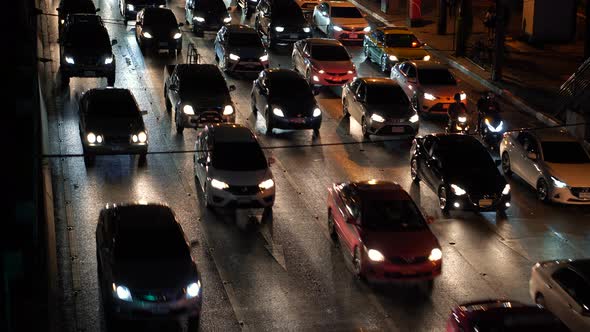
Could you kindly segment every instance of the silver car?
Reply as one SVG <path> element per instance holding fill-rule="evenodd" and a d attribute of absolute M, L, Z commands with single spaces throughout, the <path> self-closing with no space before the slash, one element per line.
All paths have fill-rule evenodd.
<path fill-rule="evenodd" d="M 554 128 L 528 131 L 520 131 L 505 133 L 500 144 L 500 153 L 502 160 L 502 168 L 505 175 L 510 176 L 513 172 L 536 189 L 538 198 L 546 202 L 551 201 L 569 204 L 590 204 L 590 156 L 581 144 L 573 137 L 568 134 L 566 130 Z"/>

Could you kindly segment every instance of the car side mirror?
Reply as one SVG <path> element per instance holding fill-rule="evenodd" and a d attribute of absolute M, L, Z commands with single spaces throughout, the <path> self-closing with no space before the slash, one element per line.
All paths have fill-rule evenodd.
<path fill-rule="evenodd" d="M 537 156 L 538 157 L 536 153 L 531 151 L 532 152 L 528 152 L 527 154 L 527 158 L 531 159 L 532 160 L 537 160 Z"/>
<path fill-rule="evenodd" d="M 118 44 L 118 41 L 115 39 L 114 38 L 111 42 L 111 45 L 114 46 Z"/>
<path fill-rule="evenodd" d="M 275 158 L 271 156 L 272 157 L 268 157 L 268 164 L 271 165 L 276 163 L 276 159 Z"/>
<path fill-rule="evenodd" d="M 140 111 L 141 115 L 144 115 L 148 114 L 148 111 L 144 109 L 143 109 Z"/>
<path fill-rule="evenodd" d="M 100 12 L 100 8 L 98 8 L 94 11 L 96 12 Z"/>
<path fill-rule="evenodd" d="M 178 27 L 183 27 L 184 25 L 184 23 L 182 22 L 178 24 Z"/>
<path fill-rule="evenodd" d="M 235 91 L 236 90 L 236 86 L 232 84 L 232 85 L 229 86 L 229 91 Z"/>
<path fill-rule="evenodd" d="M 206 166 L 207 164 L 207 158 L 203 157 L 201 159 L 200 157 L 197 161 L 197 163 L 203 166 Z"/>

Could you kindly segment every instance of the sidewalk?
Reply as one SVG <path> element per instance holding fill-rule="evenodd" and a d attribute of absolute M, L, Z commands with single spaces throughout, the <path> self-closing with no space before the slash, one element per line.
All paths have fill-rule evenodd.
<path fill-rule="evenodd" d="M 491 72 L 467 58 L 454 56 L 454 39 L 455 23 L 453 18 L 447 16 L 447 35 L 437 35 L 437 8 L 423 8 L 423 26 L 411 28 L 412 32 L 422 41 L 428 43 L 427 47 L 432 54 L 447 61 L 453 67 L 476 80 L 489 89 L 500 95 L 520 110 L 529 113 L 548 125 L 554 125 L 559 123 L 551 114 L 555 112 L 555 104 L 559 88 L 578 67 L 583 61 L 583 41 L 579 40 L 566 45 L 547 45 L 543 48 L 536 48 L 518 39 L 520 32 L 521 11 L 513 10 L 507 29 L 506 46 L 506 56 L 503 68 L 503 79 L 500 83 L 491 81 Z M 353 3 L 383 24 L 407 26 L 407 13 L 401 9 L 395 14 L 386 14 L 382 12 L 379 0 L 349 0 Z M 485 9 L 490 2 L 489 0 L 473 0 L 473 31 L 469 42 L 488 37 L 482 20 Z"/>

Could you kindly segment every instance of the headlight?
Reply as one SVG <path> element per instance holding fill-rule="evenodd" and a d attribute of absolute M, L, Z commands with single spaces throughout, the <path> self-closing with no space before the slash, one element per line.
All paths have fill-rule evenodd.
<path fill-rule="evenodd" d="M 563 182 L 558 179 L 554 177 L 551 177 L 552 180 L 555 187 L 558 188 L 564 188 L 568 186 L 567 183 Z"/>
<path fill-rule="evenodd" d="M 103 136 L 101 135 L 97 135 L 91 132 L 89 133 L 88 133 L 86 138 L 87 138 L 88 143 L 92 144 L 96 143 L 100 143 L 99 144 L 103 142 Z"/>
<path fill-rule="evenodd" d="M 385 118 L 378 114 L 372 114 L 371 117 L 372 120 L 378 122 L 382 123 L 383 122 L 385 121 Z"/>
<path fill-rule="evenodd" d="M 321 111 L 320 108 L 318 108 L 316 107 L 313 112 L 313 116 L 315 117 L 319 117 L 321 115 Z"/>
<path fill-rule="evenodd" d="M 283 111 L 279 108 L 273 108 L 273 114 L 280 117 L 284 117 L 284 115 Z"/>
<path fill-rule="evenodd" d="M 115 291 L 118 298 L 123 301 L 130 302 L 132 301 L 132 296 L 130 291 L 126 286 L 122 285 L 117 286 L 114 284 L 113 283 L 113 288 L 115 288 Z"/>
<path fill-rule="evenodd" d="M 429 55 L 427 55 L 423 57 L 424 62 L 425 61 L 429 61 L 431 58 L 431 56 Z"/>
<path fill-rule="evenodd" d="M 193 107 L 190 105 L 185 105 L 183 108 L 183 112 L 188 115 L 193 115 L 195 114 L 194 111 Z"/>
<path fill-rule="evenodd" d="M 415 123 L 419 121 L 419 117 L 418 114 L 414 114 L 413 116 L 409 118 L 409 120 L 411 123 Z"/>
<path fill-rule="evenodd" d="M 157 7 L 161 8 L 165 8 L 165 5 L 160 5 Z"/>
<path fill-rule="evenodd" d="M 499 127 L 494 128 L 492 124 L 490 122 L 488 118 L 487 117 L 484 121 L 489 131 L 494 132 L 498 132 L 502 131 L 503 127 L 503 121 L 500 122 L 498 126 Z"/>
<path fill-rule="evenodd" d="M 229 188 L 229 186 L 227 183 L 214 179 L 212 179 L 211 182 L 211 186 L 214 188 L 222 190 L 225 189 Z"/>
<path fill-rule="evenodd" d="M 370 32 L 371 31 L 371 27 L 369 26 L 366 27 L 362 30 L 365 32 Z"/>
<path fill-rule="evenodd" d="M 201 17 L 195 16 L 196 17 L 192 18 L 198 22 L 205 22 L 205 18 Z"/>
<path fill-rule="evenodd" d="M 389 55 L 389 60 L 392 61 L 398 61 L 399 59 L 394 55 Z"/>
<path fill-rule="evenodd" d="M 303 27 L 303 31 L 306 33 L 307 33 L 311 32 L 311 28 L 309 27 Z"/>
<path fill-rule="evenodd" d="M 320 74 L 324 74 L 326 72 L 322 69 L 321 69 L 317 72 Z"/>
<path fill-rule="evenodd" d="M 183 36 L 182 35 L 179 31 L 178 33 L 175 33 L 173 37 L 175 39 L 179 39 Z"/>
<path fill-rule="evenodd" d="M 145 143 L 147 140 L 147 134 L 143 131 L 142 131 L 138 133 L 137 138 L 138 136 L 138 141 L 141 143 Z"/>
<path fill-rule="evenodd" d="M 228 23 L 231 22 L 231 17 L 227 17 L 223 19 L 224 23 Z"/>
<path fill-rule="evenodd" d="M 111 64 L 113 61 L 113 57 L 111 56 L 109 56 L 105 58 L 104 63 L 106 65 Z"/>
<path fill-rule="evenodd" d="M 74 58 L 70 56 L 66 56 L 65 59 L 66 62 L 70 64 L 75 64 Z"/>
<path fill-rule="evenodd" d="M 259 58 L 261 62 L 269 61 L 268 60 L 268 54 L 266 54 L 264 55 Z"/>
<path fill-rule="evenodd" d="M 258 185 L 260 189 L 265 190 L 272 188 L 274 186 L 274 182 L 273 179 L 268 179 L 262 182 Z"/>
<path fill-rule="evenodd" d="M 224 107 L 223 114 L 224 115 L 230 115 L 234 113 L 234 109 L 233 109 L 232 105 L 227 105 Z"/>
<path fill-rule="evenodd" d="M 436 248 L 432 249 L 430 254 L 428 258 L 431 261 L 437 261 L 441 259 L 442 257 L 442 252 L 439 248 Z"/>
<path fill-rule="evenodd" d="M 238 61 L 240 58 L 239 56 L 232 53 L 229 54 L 229 59 L 234 61 Z"/>
<path fill-rule="evenodd" d="M 506 184 L 502 192 L 503 195 L 507 195 L 511 192 L 510 191 L 511 188 L 509 184 Z"/>
<path fill-rule="evenodd" d="M 460 95 L 460 99 L 462 100 L 466 100 L 467 98 L 467 97 L 466 93 L 462 92 Z"/>
<path fill-rule="evenodd" d="M 352 70 L 348 70 L 347 72 L 348 74 L 352 74 L 355 72 Z"/>
<path fill-rule="evenodd" d="M 96 142 L 100 144 L 103 142 L 103 136 L 101 135 L 97 135 L 96 138 Z"/>
<path fill-rule="evenodd" d="M 319 82 L 319 77 L 317 75 L 313 75 L 313 78 L 312 76 L 313 81 L 318 82 Z"/>
<path fill-rule="evenodd" d="M 424 99 L 428 100 L 432 100 L 431 101 L 436 99 L 437 98 L 433 95 L 429 93 L 424 93 Z"/>
<path fill-rule="evenodd" d="M 343 30 L 341 27 L 337 26 L 333 26 L 333 28 L 332 26 L 333 30 L 339 32 Z"/>
<path fill-rule="evenodd" d="M 466 191 L 460 187 L 454 184 L 451 184 L 451 188 L 454 194 L 458 196 L 462 196 L 462 195 L 466 194 Z"/>
<path fill-rule="evenodd" d="M 459 116 L 458 119 L 459 122 L 464 123 L 468 120 L 467 119 L 465 116 Z"/>
<path fill-rule="evenodd" d="M 152 36 L 149 32 L 145 31 L 143 33 L 142 31 L 142 36 L 146 38 L 151 39 L 152 37 Z"/>
<path fill-rule="evenodd" d="M 135 10 L 134 5 L 130 4 L 127 4 L 127 10 L 129 11 L 133 11 Z"/>
<path fill-rule="evenodd" d="M 60 23 L 63 24 L 65 23 L 65 20 L 61 19 L 63 20 L 60 20 Z"/>
<path fill-rule="evenodd" d="M 186 288 L 186 294 L 187 298 L 194 298 L 198 296 L 199 296 L 201 285 L 200 281 L 198 281 L 188 285 Z"/>
<path fill-rule="evenodd" d="M 280 26 L 276 26 L 275 29 L 275 31 L 279 32 L 283 32 L 284 31 L 284 27 Z"/>
<path fill-rule="evenodd" d="M 385 258 L 382 253 L 381 253 L 377 250 L 373 249 L 369 249 L 368 252 L 368 256 L 371 261 L 379 262 L 383 262 L 385 259 Z"/>

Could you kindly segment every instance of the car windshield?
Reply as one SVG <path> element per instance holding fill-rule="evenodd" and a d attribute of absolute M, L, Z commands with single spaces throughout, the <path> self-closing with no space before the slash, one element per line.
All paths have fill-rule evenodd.
<path fill-rule="evenodd" d="M 546 141 L 541 143 L 543 152 L 544 161 L 554 163 L 575 164 L 590 163 L 590 159 L 581 144 L 577 142 Z"/>
<path fill-rule="evenodd" d="M 311 49 L 311 55 L 313 59 L 320 61 L 350 61 L 349 55 L 344 47 L 339 45 L 313 45 Z"/>
<path fill-rule="evenodd" d="M 114 255 L 117 260 L 171 260 L 186 260 L 190 259 L 190 253 L 188 249 L 184 238 L 178 230 L 172 227 L 166 228 L 146 229 L 139 227 L 132 230 L 127 230 L 118 235 L 116 243 L 114 247 Z"/>
<path fill-rule="evenodd" d="M 144 24 L 147 25 L 174 26 L 173 27 L 177 26 L 177 22 L 175 17 L 171 10 L 151 10 L 144 15 Z"/>
<path fill-rule="evenodd" d="M 257 33 L 230 33 L 228 36 L 228 44 L 232 46 L 243 47 L 255 47 L 262 48 L 262 44 L 260 38 Z"/>
<path fill-rule="evenodd" d="M 557 318 L 550 314 L 542 313 L 530 313 L 508 314 L 507 313 L 500 315 L 494 315 L 491 317 L 486 317 L 473 322 L 474 327 L 481 332 L 527 332 L 550 331 L 554 332 L 569 331 Z"/>
<path fill-rule="evenodd" d="M 283 77 L 273 77 L 270 83 L 270 88 L 272 96 L 279 97 L 299 97 L 297 98 L 306 97 L 313 98 L 313 94 L 309 85 L 303 78 Z"/>
<path fill-rule="evenodd" d="M 353 7 L 332 7 L 331 12 L 331 17 L 340 18 L 363 18 L 363 16 L 357 8 Z"/>
<path fill-rule="evenodd" d="M 120 117 L 133 117 L 138 116 L 139 112 L 135 103 L 131 97 L 127 98 L 96 98 L 93 100 L 88 102 L 87 114 L 91 116 Z"/>
<path fill-rule="evenodd" d="M 362 219 L 362 225 L 368 229 L 386 231 L 415 231 L 427 228 L 426 224 L 421 214 L 411 199 L 398 199 L 394 200 L 380 199 L 363 200 Z"/>
<path fill-rule="evenodd" d="M 406 95 L 403 90 L 399 86 L 395 85 L 376 84 L 374 85 L 367 85 L 367 95 L 366 99 L 368 104 L 395 105 L 409 105 L 409 101 Z"/>
<path fill-rule="evenodd" d="M 73 46 L 82 49 L 93 49 L 97 52 L 103 52 L 107 51 L 110 47 L 110 42 L 108 34 L 104 31 L 102 27 L 95 27 L 87 28 L 75 26 L 69 30 L 66 40 L 66 45 Z"/>
<path fill-rule="evenodd" d="M 456 85 L 456 81 L 452 74 L 446 69 L 418 69 L 418 76 L 420 84 L 427 85 Z"/>
<path fill-rule="evenodd" d="M 387 34 L 385 38 L 385 43 L 387 47 L 399 47 L 406 48 L 417 47 L 420 45 L 419 42 L 415 36 L 411 34 Z"/>
<path fill-rule="evenodd" d="M 230 143 L 215 143 L 212 153 L 212 165 L 215 169 L 231 171 L 249 171 L 262 170 L 267 168 L 267 162 L 264 154 L 258 143 L 254 142 L 232 142 Z"/>

